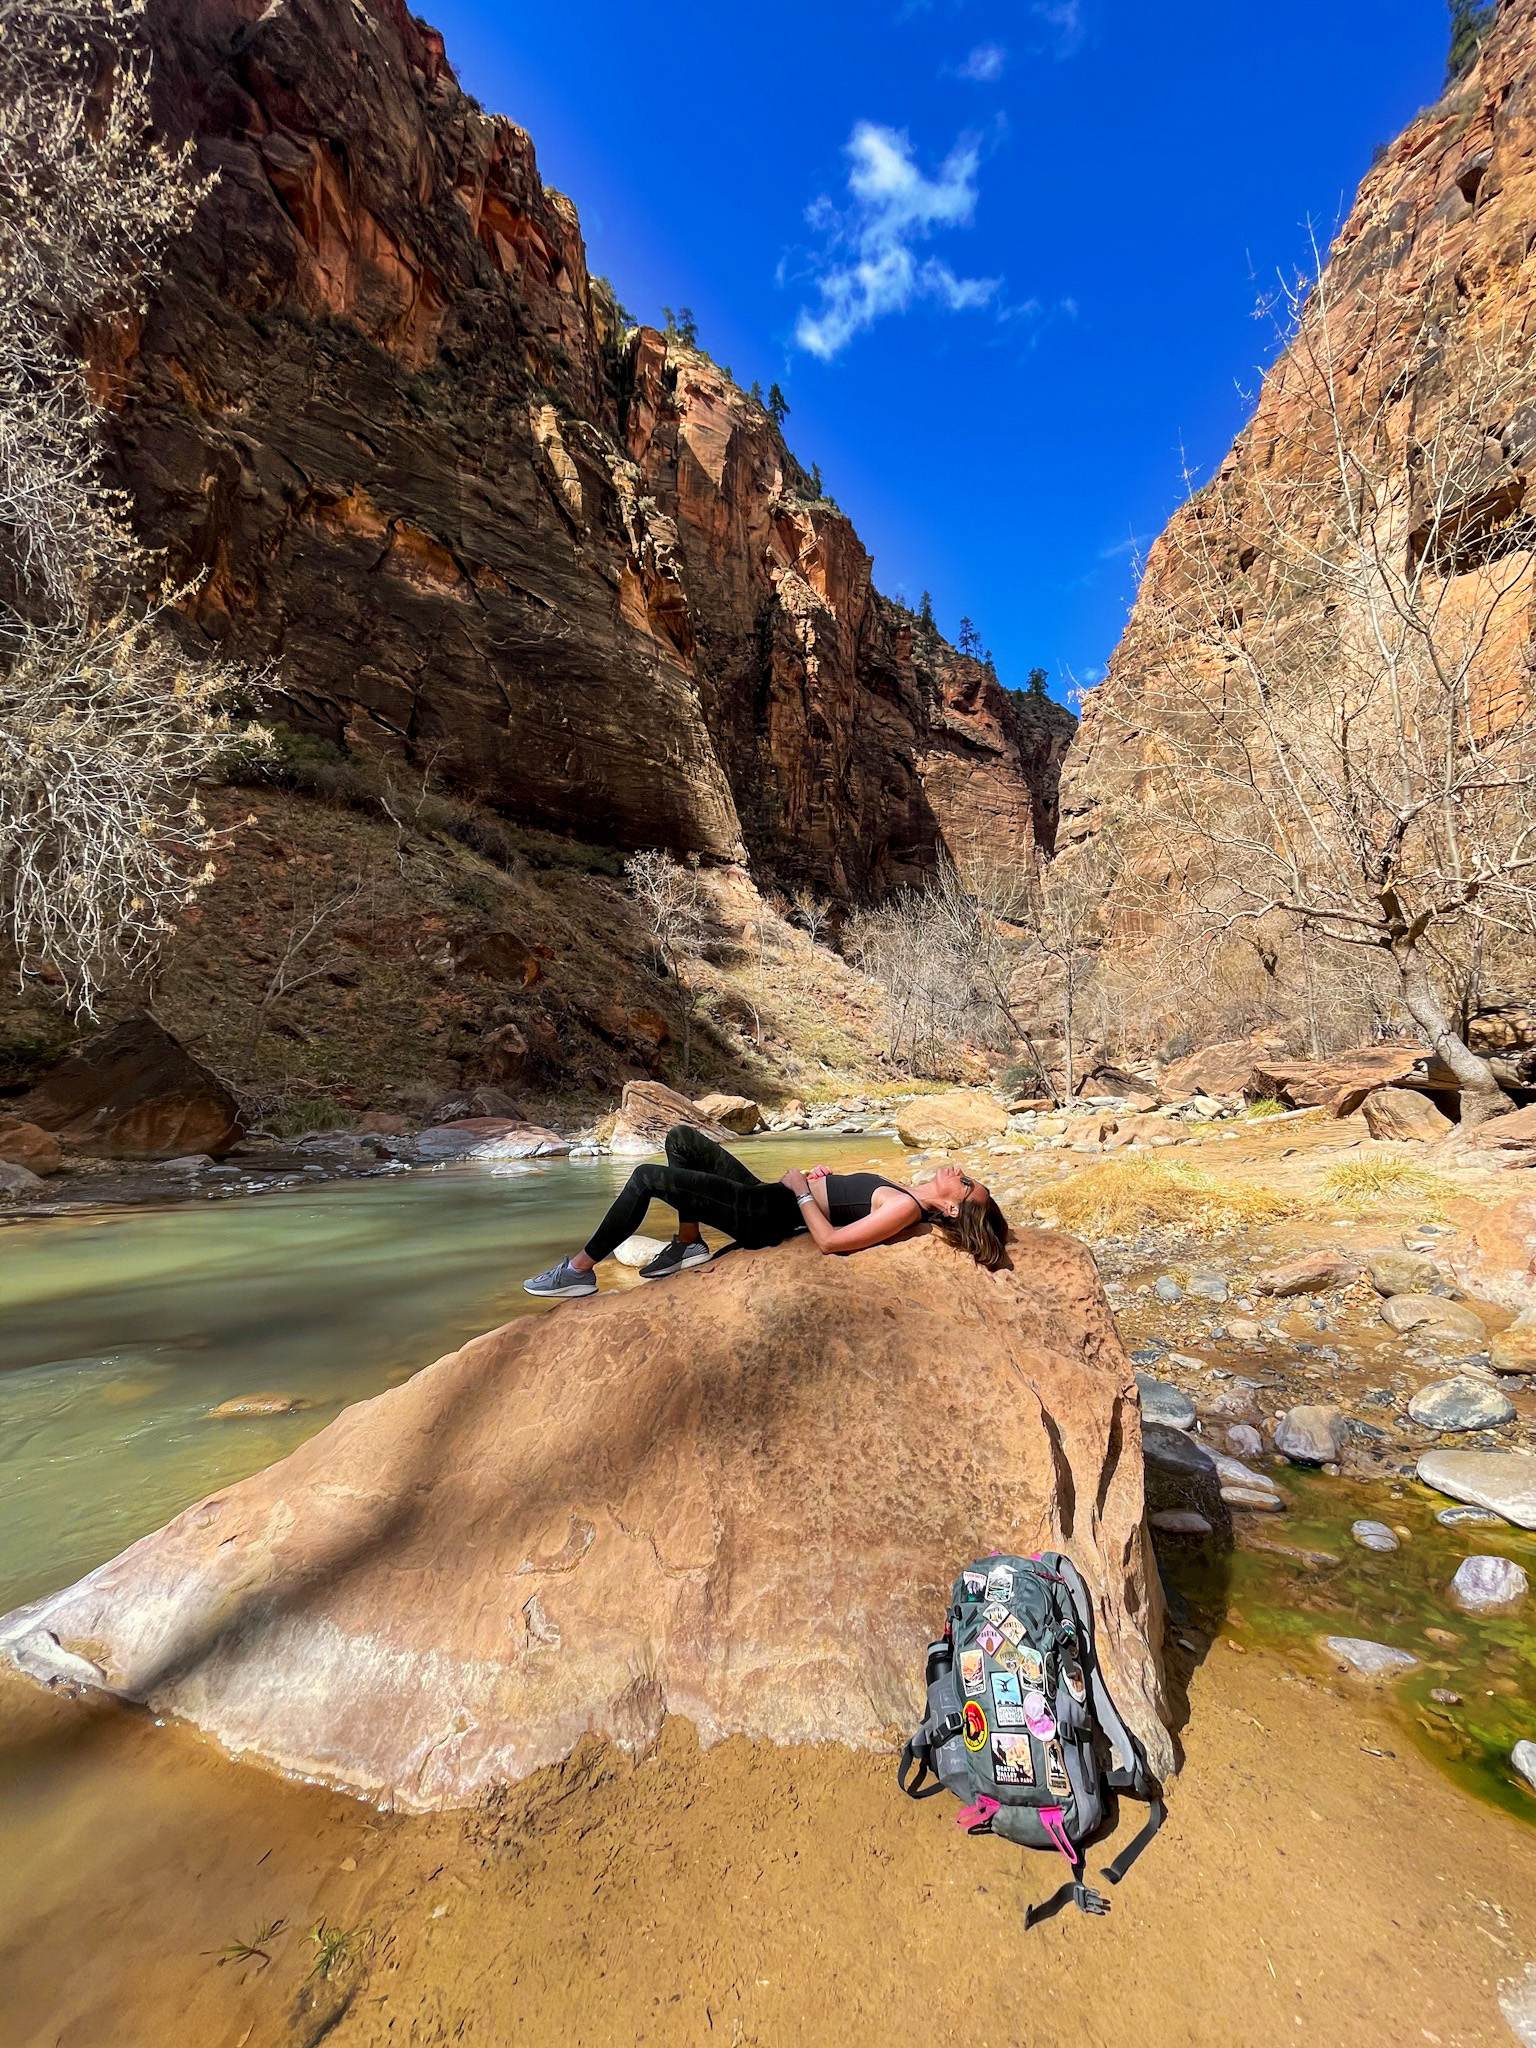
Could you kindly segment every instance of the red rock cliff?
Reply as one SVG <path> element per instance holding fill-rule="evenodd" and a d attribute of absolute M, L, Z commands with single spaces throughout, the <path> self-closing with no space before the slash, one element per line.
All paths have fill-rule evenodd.
<path fill-rule="evenodd" d="M 1073 722 L 1058 706 L 1028 704 L 940 643 L 914 648 L 912 617 L 880 597 L 852 525 L 811 487 L 769 417 L 701 353 L 620 323 L 608 292 L 589 278 L 575 209 L 540 181 L 529 136 L 460 92 L 438 36 L 391 0 L 150 0 L 159 117 L 170 136 L 190 136 L 220 180 L 122 359 L 101 368 L 116 413 L 116 450 L 147 534 L 179 572 L 207 569 L 190 628 L 208 642 L 270 666 L 283 716 L 350 744 L 397 751 L 531 823 L 625 845 L 663 844 L 860 894 L 921 874 L 941 842 L 1030 850 L 1053 834 L 1055 774 Z"/>

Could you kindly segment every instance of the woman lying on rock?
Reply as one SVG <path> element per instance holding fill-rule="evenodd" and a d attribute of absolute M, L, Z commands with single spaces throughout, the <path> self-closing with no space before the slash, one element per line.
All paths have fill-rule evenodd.
<path fill-rule="evenodd" d="M 666 1135 L 666 1165 L 644 1164 L 637 1167 L 584 1248 L 523 1284 L 530 1294 L 560 1298 L 596 1293 L 595 1265 L 639 1229 L 653 1198 L 671 1205 L 679 1216 L 678 1232 L 664 1250 L 640 1270 L 642 1279 L 657 1279 L 711 1259 L 700 1225 L 726 1232 L 741 1246 L 755 1248 L 776 1244 L 806 1228 L 824 1253 L 848 1254 L 885 1242 L 923 1220 L 938 1225 L 990 1270 L 1003 1258 L 1008 1225 L 988 1189 L 953 1166 L 942 1166 L 916 1188 L 870 1173 L 839 1174 L 819 1165 L 807 1173 L 794 1168 L 767 1184 L 725 1149 L 694 1128 L 678 1124 Z"/>

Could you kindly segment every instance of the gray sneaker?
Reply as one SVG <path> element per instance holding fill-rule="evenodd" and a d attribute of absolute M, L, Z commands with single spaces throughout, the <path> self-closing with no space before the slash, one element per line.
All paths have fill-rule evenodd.
<path fill-rule="evenodd" d="M 523 1283 L 525 1291 L 535 1296 L 561 1298 L 594 1294 L 599 1290 L 594 1271 L 578 1272 L 570 1264 L 568 1258 L 563 1258 L 556 1265 Z"/>
<path fill-rule="evenodd" d="M 638 1270 L 641 1279 L 652 1280 L 666 1277 L 687 1267 L 706 1263 L 713 1257 L 710 1248 L 702 1241 L 684 1243 L 675 1238 L 657 1256 Z"/>

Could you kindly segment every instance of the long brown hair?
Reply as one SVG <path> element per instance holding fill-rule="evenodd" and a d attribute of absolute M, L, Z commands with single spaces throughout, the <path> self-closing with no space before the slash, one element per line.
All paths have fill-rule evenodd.
<path fill-rule="evenodd" d="M 969 1198 L 960 1203 L 957 1215 L 952 1218 L 936 1211 L 930 1211 L 933 1220 L 987 1270 L 995 1270 L 1004 1260 L 1009 1230 L 1008 1221 L 995 1200 L 989 1194 L 984 1203 Z"/>

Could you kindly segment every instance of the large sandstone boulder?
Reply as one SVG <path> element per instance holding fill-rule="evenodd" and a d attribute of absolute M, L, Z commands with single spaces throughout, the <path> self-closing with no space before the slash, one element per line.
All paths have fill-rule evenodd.
<path fill-rule="evenodd" d="M 766 1127 L 766 1120 L 759 1105 L 747 1097 L 726 1093 L 711 1093 L 695 1100 L 694 1107 L 701 1116 L 737 1135 L 747 1135 Z"/>
<path fill-rule="evenodd" d="M 974 1553 L 1068 1549 L 1093 1588 L 1101 1656 L 1118 1702 L 1160 1775 L 1172 1767 L 1160 1666 L 1163 1602 L 1143 1523 L 1142 1441 L 1134 1382 L 1086 1249 L 1065 1236 L 1035 1231 L 1015 1240 L 1012 1266 L 991 1275 L 933 1234 L 835 1261 L 804 1241 L 733 1254 L 661 1288 L 615 1292 L 519 1318 L 341 1416 L 284 1461 L 199 1503 L 75 1585 L 0 1621 L 0 1654 L 33 1677 L 106 1690 L 192 1720 L 233 1751 L 412 1809 L 453 1806 L 565 1756 L 588 1729 L 641 1751 L 669 1712 L 691 1719 L 705 1744 L 730 1736 L 890 1747 L 920 1716 L 924 1645 L 940 1628 L 952 1573 Z"/>
<path fill-rule="evenodd" d="M 687 1098 L 655 1081 L 632 1081 L 624 1087 L 617 1121 L 609 1141 L 610 1151 L 621 1156 L 644 1156 L 661 1152 L 667 1132 L 677 1124 L 691 1125 L 723 1144 L 734 1134 Z"/>
<path fill-rule="evenodd" d="M 62 1149 L 57 1138 L 37 1125 L 11 1116 L 0 1114 L 0 1162 L 24 1168 L 35 1176 L 45 1176 L 59 1171 L 62 1164 Z"/>
<path fill-rule="evenodd" d="M 12 1107 L 17 1116 L 50 1132 L 76 1150 L 99 1156 L 168 1159 L 194 1154 L 223 1155 L 240 1136 L 239 1108 L 231 1092 L 147 1014 L 140 1013 L 70 1054 Z"/>
<path fill-rule="evenodd" d="M 1248 1086 L 1256 1058 L 1274 1051 L 1283 1041 L 1274 1034 L 1261 1032 L 1239 1040 L 1219 1042 L 1198 1050 L 1172 1063 L 1161 1076 L 1160 1092 L 1165 1101 L 1179 1101 L 1199 1092 L 1216 1098 L 1242 1093 Z"/>
<path fill-rule="evenodd" d="M 1369 1133 L 1375 1140 L 1400 1142 L 1434 1142 L 1449 1136 L 1455 1126 L 1426 1094 L 1410 1088 L 1388 1086 L 1373 1089 L 1364 1096 L 1361 1106 Z"/>
<path fill-rule="evenodd" d="M 898 1134 L 904 1144 L 916 1148 L 962 1148 L 1005 1133 L 1008 1126 L 1008 1113 L 992 1096 L 978 1091 L 954 1090 L 935 1095 L 912 1098 L 898 1106 L 896 1121 Z"/>
<path fill-rule="evenodd" d="M 1536 1310 L 1536 1193 L 1527 1193 L 1492 1206 L 1457 1204 L 1451 1213 L 1465 1219 L 1462 1228 L 1438 1248 L 1438 1258 L 1445 1271 L 1472 1297 L 1517 1311 Z"/>
<path fill-rule="evenodd" d="M 1251 1099 L 1276 1099 L 1296 1108 L 1328 1104 L 1340 1114 L 1352 1113 L 1374 1090 L 1399 1083 L 1425 1059 L 1425 1048 L 1411 1041 L 1364 1047 L 1329 1060 L 1255 1060 L 1247 1086 Z"/>

